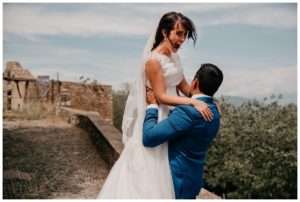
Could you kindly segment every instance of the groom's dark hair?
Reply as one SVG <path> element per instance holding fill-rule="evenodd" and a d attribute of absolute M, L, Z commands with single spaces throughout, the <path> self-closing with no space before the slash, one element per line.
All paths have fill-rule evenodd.
<path fill-rule="evenodd" d="M 209 63 L 205 63 L 204 65 L 203 63 L 197 72 L 194 79 L 197 79 L 199 83 L 199 90 L 203 93 L 210 96 L 213 96 L 216 91 L 217 91 L 223 80 L 223 74 L 221 70 L 215 65 Z"/>

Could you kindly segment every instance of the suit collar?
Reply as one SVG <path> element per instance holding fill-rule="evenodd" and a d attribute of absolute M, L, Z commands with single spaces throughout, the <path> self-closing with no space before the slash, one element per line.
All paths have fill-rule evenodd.
<path fill-rule="evenodd" d="M 213 104 L 213 98 L 210 96 L 203 94 L 196 94 L 194 95 L 190 98 L 194 98 L 204 102 L 207 103 Z"/>

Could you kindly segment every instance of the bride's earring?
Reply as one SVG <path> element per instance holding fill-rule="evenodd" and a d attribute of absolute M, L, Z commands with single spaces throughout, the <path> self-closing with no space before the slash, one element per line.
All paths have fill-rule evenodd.
<path fill-rule="evenodd" d="M 167 41 L 167 37 L 164 37 L 164 40 Z"/>

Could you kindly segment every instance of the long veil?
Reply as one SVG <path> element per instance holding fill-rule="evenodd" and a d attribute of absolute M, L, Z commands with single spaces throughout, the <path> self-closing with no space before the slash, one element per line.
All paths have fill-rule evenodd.
<path fill-rule="evenodd" d="M 145 63 L 152 55 L 151 50 L 155 40 L 156 28 L 152 31 L 144 49 L 137 77 L 132 86 L 127 100 L 123 117 L 122 127 L 123 133 L 122 140 L 125 146 L 122 153 L 110 172 L 97 198 L 108 199 L 154 199 L 161 198 L 168 199 L 175 198 L 175 194 L 169 165 L 168 154 L 168 145 L 166 143 L 154 148 L 147 148 L 142 145 L 142 131 L 145 114 L 146 103 L 145 96 L 146 95 L 145 88 L 146 81 L 145 68 Z"/>
<path fill-rule="evenodd" d="M 145 46 L 140 64 L 140 69 L 139 67 L 137 78 L 132 85 L 127 99 L 123 116 L 122 129 L 123 133 L 122 140 L 125 146 L 129 139 L 135 134 L 140 134 L 138 133 L 134 133 L 134 129 L 136 124 L 142 124 L 142 121 L 137 119 L 139 116 L 142 120 L 144 118 L 146 105 L 145 90 L 146 92 L 145 85 L 146 81 L 145 68 L 145 64 L 149 58 L 151 54 L 151 50 L 153 45 L 155 41 L 155 37 L 157 28 L 157 25 L 153 30 Z M 133 137 L 136 138 L 140 137 Z"/>

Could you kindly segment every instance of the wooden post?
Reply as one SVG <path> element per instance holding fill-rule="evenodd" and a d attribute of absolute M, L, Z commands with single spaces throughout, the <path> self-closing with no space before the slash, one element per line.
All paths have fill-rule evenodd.
<path fill-rule="evenodd" d="M 55 103 L 54 102 L 54 80 L 51 80 L 51 104 Z"/>

